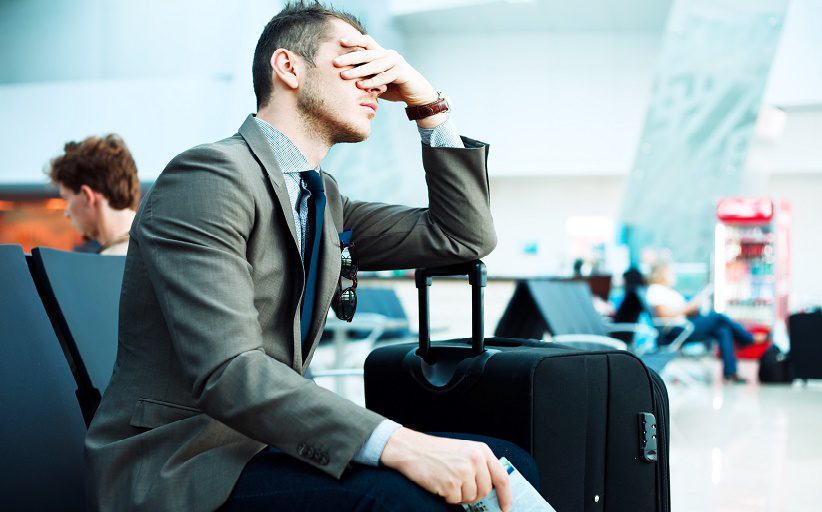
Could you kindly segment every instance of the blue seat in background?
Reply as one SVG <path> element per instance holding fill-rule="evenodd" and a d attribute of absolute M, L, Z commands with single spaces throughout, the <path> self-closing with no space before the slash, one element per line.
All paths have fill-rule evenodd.
<path fill-rule="evenodd" d="M 410 331 L 408 317 L 397 294 L 393 288 L 383 287 L 357 287 L 357 306 L 355 318 L 374 315 L 388 319 L 390 325 L 377 337 L 375 341 L 417 339 L 417 335 Z M 361 340 L 371 337 L 372 330 L 357 329 L 355 321 L 350 329 L 346 329 L 346 337 L 350 340 Z M 330 329 L 326 329 L 322 339 L 327 342 L 334 337 Z M 341 326 L 337 326 L 334 330 L 338 330 Z"/>
<path fill-rule="evenodd" d="M 403 320 L 407 323 L 403 327 L 386 329 L 380 337 L 379 340 L 413 338 L 416 336 L 410 330 L 408 324 L 408 317 L 404 309 L 398 296 L 393 288 L 375 287 L 361 287 L 357 289 L 358 300 L 357 309 L 357 313 L 372 313 L 380 315 L 392 320 Z"/>
<path fill-rule="evenodd" d="M 4 510 L 41 510 L 80 511 L 85 509 L 83 474 L 83 441 L 86 429 L 75 395 L 76 384 L 33 282 L 21 247 L 17 245 L 0 245 L 0 401 L 3 411 L 0 427 L 0 468 L 0 506 Z"/>
<path fill-rule="evenodd" d="M 46 248 L 35 248 L 32 252 L 30 267 L 43 303 L 52 322 L 55 331 L 67 354 L 80 390 L 78 395 L 86 422 L 90 422 L 111 377 L 115 361 L 118 342 L 118 322 L 120 294 L 125 261 L 125 256 L 103 256 L 94 254 L 69 252 Z"/>

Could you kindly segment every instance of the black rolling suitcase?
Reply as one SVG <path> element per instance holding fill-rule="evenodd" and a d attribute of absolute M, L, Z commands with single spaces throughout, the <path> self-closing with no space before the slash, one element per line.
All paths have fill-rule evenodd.
<path fill-rule="evenodd" d="M 788 320 L 788 328 L 790 340 L 790 363 L 793 378 L 806 380 L 811 379 L 822 379 L 822 308 L 810 311 L 792 314 Z"/>
<path fill-rule="evenodd" d="M 365 361 L 366 407 L 419 431 L 444 431 L 474 433 L 510 440 L 530 452 L 539 466 L 541 494 L 560 512 L 649 512 L 670 510 L 668 459 L 669 418 L 667 392 L 662 381 L 637 358 L 624 351 L 581 351 L 536 340 L 493 338 L 483 339 L 483 288 L 486 283 L 485 266 L 479 261 L 466 265 L 417 270 L 416 280 L 420 299 L 420 344 L 407 343 L 376 348 Z M 428 290 L 432 276 L 468 275 L 472 287 L 473 335 L 471 340 L 459 339 L 429 343 Z"/>

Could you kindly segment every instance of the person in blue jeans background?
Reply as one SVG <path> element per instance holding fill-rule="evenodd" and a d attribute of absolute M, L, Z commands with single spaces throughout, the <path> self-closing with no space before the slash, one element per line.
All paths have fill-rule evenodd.
<path fill-rule="evenodd" d="M 688 301 L 678 292 L 673 287 L 676 281 L 676 277 L 669 262 L 657 262 L 651 269 L 646 297 L 655 317 L 669 320 L 674 325 L 684 325 L 688 320 L 693 324 L 694 330 L 685 341 L 703 341 L 714 338 L 718 345 L 723 364 L 723 376 L 725 381 L 740 383 L 746 381 L 737 374 L 737 363 L 733 344 L 749 345 L 754 343 L 754 338 L 741 324 L 722 314 L 712 311 L 705 314 L 699 313 L 703 302 L 708 299 L 711 288 L 707 288 Z"/>

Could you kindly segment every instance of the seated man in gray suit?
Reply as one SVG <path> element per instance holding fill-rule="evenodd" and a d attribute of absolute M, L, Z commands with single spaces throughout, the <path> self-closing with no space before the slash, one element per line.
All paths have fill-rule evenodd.
<path fill-rule="evenodd" d="M 497 456 L 527 465 L 527 455 L 511 444 L 489 439 L 497 454 L 484 442 L 433 436 L 412 431 L 336 395 L 304 377 L 338 286 L 341 268 L 341 233 L 349 231 L 362 269 L 414 268 L 470 260 L 489 254 L 496 242 L 489 205 L 485 144 L 459 137 L 448 117 L 446 103 L 424 77 L 395 52 L 381 48 L 351 15 L 316 5 L 288 5 L 267 24 L 254 55 L 253 76 L 258 108 L 231 138 L 193 148 L 173 158 L 144 199 L 132 228 L 122 290 L 118 355 L 112 379 L 89 430 L 86 443 L 90 505 L 93 510 L 199 511 L 224 510 L 442 510 L 478 500 L 495 487 L 504 510 L 512 501 L 507 474 Z M 430 207 L 414 208 L 356 201 L 341 194 L 334 178 L 320 170 L 320 163 L 334 143 L 366 140 L 380 99 L 403 102 L 420 129 Z"/>

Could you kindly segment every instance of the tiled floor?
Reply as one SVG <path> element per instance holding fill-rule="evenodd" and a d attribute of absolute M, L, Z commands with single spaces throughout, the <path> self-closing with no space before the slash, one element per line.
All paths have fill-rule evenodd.
<path fill-rule="evenodd" d="M 793 385 L 761 385 L 756 382 L 756 363 L 742 361 L 739 371 L 751 380 L 745 385 L 724 385 L 718 382 L 719 364 L 712 363 L 714 377 L 713 384 L 698 384 L 684 388 L 675 384 L 670 385 L 671 411 L 671 455 L 672 507 L 675 512 L 803 512 L 822 511 L 822 383 L 813 380 L 806 386 L 798 382 Z"/>
<path fill-rule="evenodd" d="M 747 384 L 723 385 L 719 380 L 719 363 L 714 361 L 701 361 L 702 368 L 711 379 L 711 383 L 669 384 L 671 407 L 671 472 L 672 508 L 674 512 L 805 512 L 822 511 L 822 382 L 812 381 L 807 385 L 761 385 L 756 382 L 756 362 L 740 362 L 740 373 L 750 379 Z M 318 379 L 319 384 L 337 390 L 354 401 L 363 404 L 362 380 L 358 377 L 337 379 Z M 352 345 L 349 350 L 348 366 L 361 368 L 368 347 Z M 319 349 L 312 368 L 328 367 L 333 358 L 331 344 Z M 683 362 L 693 372 L 694 361 Z"/>

